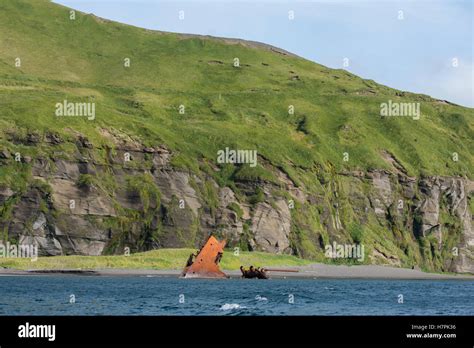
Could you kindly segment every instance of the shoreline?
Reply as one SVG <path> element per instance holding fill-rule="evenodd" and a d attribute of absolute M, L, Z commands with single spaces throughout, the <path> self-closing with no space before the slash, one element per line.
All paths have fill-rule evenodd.
<path fill-rule="evenodd" d="M 452 274 L 428 273 L 418 270 L 376 265 L 359 265 L 351 266 L 341 265 L 312 264 L 305 266 L 281 267 L 278 269 L 299 270 L 291 273 L 272 271 L 268 272 L 271 279 L 351 279 L 396 280 L 469 280 L 474 281 L 474 275 L 466 274 Z M 171 269 L 156 270 L 152 269 L 120 269 L 116 268 L 96 269 L 53 269 L 21 270 L 4 268 L 0 270 L 0 276 L 39 276 L 43 275 L 80 276 L 131 276 L 154 277 L 171 277 L 175 278 L 179 277 L 181 270 Z M 222 270 L 232 279 L 237 279 L 241 277 L 240 271 L 232 270 Z"/>

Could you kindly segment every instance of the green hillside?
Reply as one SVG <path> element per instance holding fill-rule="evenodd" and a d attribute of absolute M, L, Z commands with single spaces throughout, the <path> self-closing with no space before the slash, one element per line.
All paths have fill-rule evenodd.
<path fill-rule="evenodd" d="M 0 148 L 11 154 L 20 153 L 23 158 L 77 158 L 76 137 L 81 133 L 95 148 L 88 155 L 97 164 L 107 164 L 107 149 L 114 149 L 114 143 L 104 134 L 105 130 L 128 137 L 145 146 L 165 145 L 172 152 L 171 166 L 202 176 L 209 175 L 222 187 L 230 186 L 243 201 L 248 199 L 237 182 L 279 184 L 277 168 L 308 193 L 320 192 L 330 177 L 336 173 L 383 169 L 394 172 L 400 169 L 408 176 L 460 176 L 474 178 L 474 109 L 458 106 L 423 95 L 399 91 L 356 76 L 342 69 L 330 69 L 310 61 L 252 43 L 232 42 L 222 39 L 157 32 L 120 24 L 77 12 L 75 20 L 70 20 L 70 9 L 42 0 L 1 0 L 0 5 Z M 320 243 L 315 230 L 322 230 L 322 212 L 311 211 L 293 219 L 292 232 L 316 235 L 299 239 L 293 252 L 305 256 L 320 257 L 320 244 L 328 241 L 327 233 L 321 232 Z M 32 186 L 31 164 L 5 160 L 0 166 L 0 186 L 10 188 L 20 196 Z M 410 260 L 423 258 L 424 243 L 412 253 L 414 237 L 375 236 L 383 227 L 370 229 L 368 244 L 378 240 L 388 249 Z M 259 166 L 216 165 L 216 152 L 225 148 L 258 150 Z M 55 104 L 64 102 L 95 102 L 96 114 L 94 121 L 83 117 L 56 117 Z M 421 103 L 421 117 L 381 117 L 381 104 L 389 101 L 403 103 Z M 347 210 L 342 222 L 345 238 L 351 239 L 361 222 L 354 223 L 359 213 Z M 54 147 L 44 141 L 29 145 L 28 140 L 33 134 L 43 139 L 45 135 L 61 139 Z M 83 178 L 100 181 L 96 184 L 105 190 L 115 187 L 109 178 Z M 14 201 L 4 205 L 0 213 L 7 222 Z M 211 212 L 213 206 L 212 193 L 205 192 Z M 342 179 L 337 186 L 350 189 L 351 185 Z M 257 191 L 248 201 L 260 201 Z M 366 226 L 377 225 L 374 218 L 369 218 Z M 437 260 L 426 267 L 441 268 Z M 130 67 L 123 65 L 129 57 Z"/>
<path fill-rule="evenodd" d="M 357 77 L 343 70 L 333 70 L 303 59 L 285 56 L 265 50 L 236 45 L 229 45 L 217 39 L 183 38 L 176 34 L 165 34 L 102 20 L 93 16 L 77 13 L 76 20 L 69 20 L 69 10 L 46 1 L 5 0 L 0 5 L 1 130 L 32 129 L 40 132 L 53 131 L 68 137 L 65 128 L 73 127 L 98 142 L 103 141 L 97 133 L 97 127 L 110 126 L 141 137 L 147 143 L 164 143 L 180 152 L 179 164 L 195 168 L 199 157 L 215 160 L 217 150 L 227 146 L 243 149 L 255 149 L 276 166 L 281 166 L 297 178 L 293 168 L 310 169 L 317 163 L 331 162 L 336 168 L 359 169 L 388 167 L 380 154 L 381 149 L 389 150 L 413 175 L 422 172 L 441 175 L 473 174 L 473 126 L 472 109 L 442 104 L 422 95 L 400 92 Z M 90 98 L 97 101 L 97 120 L 92 123 L 82 119 L 58 118 L 54 116 L 54 105 L 60 100 L 80 101 Z M 422 115 L 418 122 L 406 117 L 380 118 L 380 104 L 390 99 L 394 101 L 420 102 Z M 131 68 L 124 67 L 124 58 L 131 58 Z M 233 58 L 240 58 L 240 69 L 233 66 Z M 459 162 L 452 162 L 452 152 L 459 153 Z M 178 114 L 179 105 L 185 105 L 185 115 Z M 14 67 L 16 57 L 21 58 L 21 68 Z M 343 162 L 343 152 L 349 152 L 349 162 Z M 288 113 L 289 105 L 294 105 L 294 116 Z"/>

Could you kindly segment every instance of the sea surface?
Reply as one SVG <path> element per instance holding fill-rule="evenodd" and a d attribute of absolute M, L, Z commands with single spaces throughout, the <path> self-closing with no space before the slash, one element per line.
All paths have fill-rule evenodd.
<path fill-rule="evenodd" d="M 141 276 L 69 276 L 46 275 L 42 276 L 0 276 L 0 315 L 204 315 L 474 315 L 474 281 L 450 280 L 331 280 L 297 279 L 253 280 L 238 279 L 220 280 L 189 280 L 166 277 Z"/>

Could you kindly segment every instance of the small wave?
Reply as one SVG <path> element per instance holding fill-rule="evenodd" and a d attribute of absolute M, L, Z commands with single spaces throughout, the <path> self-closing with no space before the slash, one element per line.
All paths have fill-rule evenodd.
<path fill-rule="evenodd" d="M 232 304 L 226 303 L 220 307 L 220 310 L 224 310 L 224 311 L 236 309 L 243 309 L 247 308 L 238 304 Z"/>
<path fill-rule="evenodd" d="M 269 300 L 265 297 L 263 297 L 259 295 L 258 295 L 254 298 L 258 301 L 267 301 Z"/>
<path fill-rule="evenodd" d="M 331 287 L 325 287 L 326 290 L 335 290 L 335 288 Z"/>

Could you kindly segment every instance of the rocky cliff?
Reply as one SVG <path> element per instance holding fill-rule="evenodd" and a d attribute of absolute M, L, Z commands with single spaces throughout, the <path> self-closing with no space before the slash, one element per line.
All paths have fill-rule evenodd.
<path fill-rule="evenodd" d="M 0 199 L 0 242 L 38 244 L 42 255 L 93 255 L 116 254 L 169 247 L 198 247 L 211 232 L 228 240 L 228 247 L 291 254 L 322 262 L 387 264 L 435 271 L 474 272 L 472 216 L 473 212 L 474 134 L 473 109 L 435 99 L 425 95 L 397 90 L 357 76 L 345 70 L 329 68 L 267 45 L 238 40 L 152 31 L 98 18 L 45 0 L 1 0 L 0 5 Z M 255 161 L 219 161 L 219 152 L 227 148 L 254 154 Z M 363 254 L 356 258 L 326 252 L 336 246 L 358 246 Z"/>
<path fill-rule="evenodd" d="M 405 267 L 422 267 L 430 270 L 474 273 L 472 214 L 470 209 L 474 183 L 467 178 L 434 176 L 417 178 L 408 176 L 400 165 L 394 165 L 393 171 L 375 170 L 364 172 L 335 172 L 330 166 L 314 168 L 314 180 L 319 183 L 319 190 L 311 190 L 302 185 L 297 186 L 281 169 L 265 165 L 278 179 L 273 182 L 236 180 L 233 187 L 221 186 L 206 172 L 194 173 L 173 167 L 170 162 L 174 154 L 164 146 L 146 147 L 126 136 L 102 129 L 101 133 L 114 143 L 114 147 L 95 148 L 89 140 L 76 132 L 75 155 L 29 158 L 5 150 L 1 152 L 0 165 L 16 166 L 28 172 L 28 182 L 24 189 L 16 192 L 5 186 L 0 189 L 1 216 L 0 227 L 10 241 L 39 245 L 41 255 L 95 255 L 121 253 L 128 248 L 131 252 L 168 247 L 198 247 L 211 232 L 228 240 L 228 246 L 249 250 L 293 254 L 324 261 L 325 246 L 334 243 L 364 243 L 368 263 L 387 264 Z M 49 134 L 32 133 L 20 141 L 26 146 L 48 146 L 51 154 L 62 140 Z M 98 154 L 105 156 L 98 160 Z"/>

